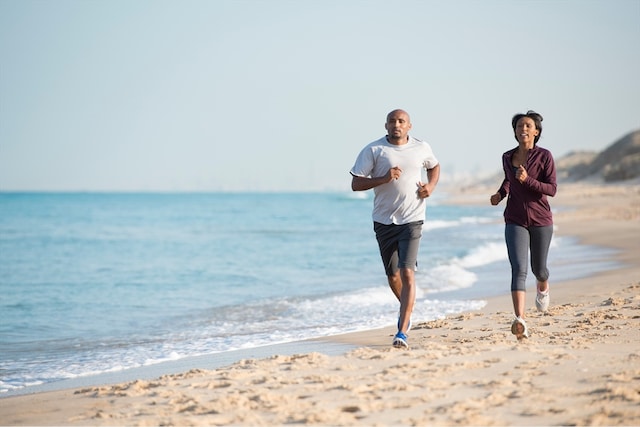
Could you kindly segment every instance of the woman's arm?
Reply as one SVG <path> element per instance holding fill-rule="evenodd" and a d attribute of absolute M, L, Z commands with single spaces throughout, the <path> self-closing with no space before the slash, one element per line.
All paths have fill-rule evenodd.
<path fill-rule="evenodd" d="M 545 172 L 539 179 L 535 179 L 528 175 L 522 184 L 533 190 L 551 197 L 555 196 L 557 191 L 556 172 L 554 160 L 550 153 L 545 159 L 543 171 Z"/>

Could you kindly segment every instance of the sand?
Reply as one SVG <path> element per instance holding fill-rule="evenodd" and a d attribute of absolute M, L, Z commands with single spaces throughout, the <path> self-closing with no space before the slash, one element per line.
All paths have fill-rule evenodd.
<path fill-rule="evenodd" d="M 534 292 L 528 292 L 527 317 L 531 338 L 518 342 L 510 332 L 512 309 L 507 283 L 504 296 L 490 299 L 482 310 L 450 316 L 444 319 L 415 325 L 410 334 L 411 350 L 391 349 L 392 328 L 325 338 L 327 343 L 349 343 L 357 346 L 346 354 L 330 355 L 314 352 L 247 359 L 214 370 L 193 369 L 152 379 L 0 398 L 0 425 L 283 425 L 287 424 L 344 425 L 640 425 L 640 186 L 637 182 L 625 185 L 564 184 L 552 202 L 558 234 L 577 236 L 584 242 L 618 249 L 619 268 L 586 278 L 551 284 L 551 306 L 548 313 L 537 313 L 533 305 Z M 452 196 L 461 203 L 487 203 L 492 189 L 473 188 Z"/>

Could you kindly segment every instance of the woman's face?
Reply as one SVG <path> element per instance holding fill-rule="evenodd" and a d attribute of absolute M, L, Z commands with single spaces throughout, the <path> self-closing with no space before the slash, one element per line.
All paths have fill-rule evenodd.
<path fill-rule="evenodd" d="M 518 141 L 522 144 L 529 146 L 533 146 L 535 142 L 535 137 L 539 134 L 539 130 L 536 127 L 534 120 L 528 117 L 521 117 L 516 124 L 515 135 Z"/>

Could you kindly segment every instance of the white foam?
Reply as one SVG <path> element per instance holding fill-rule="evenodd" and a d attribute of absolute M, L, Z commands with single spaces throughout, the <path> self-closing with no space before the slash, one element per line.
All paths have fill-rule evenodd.
<path fill-rule="evenodd" d="M 368 192 L 364 191 L 353 191 L 355 192 L 343 193 L 342 196 L 343 198 L 348 199 L 362 200 L 369 199 L 370 196 L 369 196 Z"/>
<path fill-rule="evenodd" d="M 445 228 L 450 228 L 459 226 L 463 225 L 484 224 L 494 221 L 494 218 L 484 217 L 477 217 L 462 217 L 457 220 L 439 220 L 427 219 L 423 226 L 423 230 L 426 231 Z"/>
<path fill-rule="evenodd" d="M 491 242 L 482 245 L 474 249 L 467 255 L 459 259 L 455 259 L 453 262 L 463 267 L 468 268 L 477 267 L 506 259 L 507 259 L 507 252 L 505 243 Z"/>
<path fill-rule="evenodd" d="M 478 279 L 478 275 L 470 270 L 496 262 L 501 261 L 507 258 L 505 243 L 489 242 L 475 248 L 462 257 L 455 257 L 444 262 L 432 268 L 427 269 L 418 273 L 417 277 L 427 293 L 448 292 L 471 287 Z"/>
<path fill-rule="evenodd" d="M 435 267 L 424 274 L 424 279 L 420 281 L 424 284 L 426 294 L 427 293 L 447 292 L 470 287 L 477 281 L 477 275 L 474 273 L 465 269 L 461 266 L 452 262 L 451 264 L 440 265 Z"/>

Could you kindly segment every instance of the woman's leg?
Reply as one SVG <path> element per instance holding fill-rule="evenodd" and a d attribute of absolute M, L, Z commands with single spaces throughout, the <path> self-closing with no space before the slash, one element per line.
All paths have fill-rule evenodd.
<path fill-rule="evenodd" d="M 549 282 L 548 284 L 549 272 L 547 265 L 548 254 L 553 232 L 553 225 L 541 227 L 533 227 L 530 229 L 531 243 L 531 259 L 532 271 L 537 280 L 537 285 L 536 306 L 539 311 L 547 311 L 549 304 Z"/>
<path fill-rule="evenodd" d="M 549 276 L 549 271 L 547 267 L 547 263 L 548 253 L 553 233 L 553 226 L 533 227 L 530 228 L 531 243 L 530 242 L 531 252 L 531 259 L 532 271 L 537 280 L 541 284 L 547 284 Z M 542 291 L 546 291 L 546 285 L 540 290 Z"/>
<path fill-rule="evenodd" d="M 530 239 L 528 230 L 526 228 L 512 224 L 505 225 L 505 238 L 509 260 L 511 265 L 512 278 L 511 279 L 511 290 L 514 309 L 516 317 L 524 317 L 525 312 L 526 290 L 526 279 L 528 267 L 528 256 Z"/>
<path fill-rule="evenodd" d="M 515 317 L 524 318 L 526 301 L 526 291 L 511 291 Z"/>

